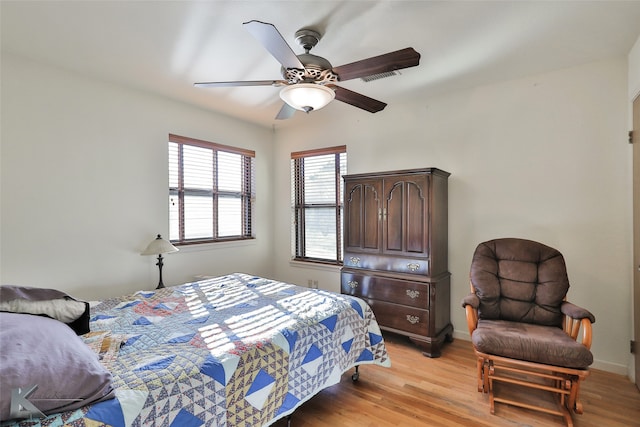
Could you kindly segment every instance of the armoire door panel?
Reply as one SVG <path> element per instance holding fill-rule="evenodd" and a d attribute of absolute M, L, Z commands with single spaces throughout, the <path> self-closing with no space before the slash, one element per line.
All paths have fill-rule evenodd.
<path fill-rule="evenodd" d="M 347 248 L 355 248 L 359 247 L 362 240 L 362 211 L 360 208 L 363 202 L 363 198 L 362 185 L 357 184 L 346 188 L 346 200 L 345 207 L 346 215 L 344 216 L 345 244 Z"/>
<path fill-rule="evenodd" d="M 405 238 L 406 244 L 405 250 L 409 253 L 427 253 L 427 220 L 428 210 L 427 206 L 428 196 L 428 189 L 424 182 L 406 182 L 406 234 Z"/>
<path fill-rule="evenodd" d="M 379 190 L 373 185 L 367 183 L 364 187 L 364 200 L 363 205 L 364 211 L 362 216 L 365 220 L 363 222 L 363 235 L 364 248 L 369 249 L 374 249 L 378 250 L 380 247 L 381 229 L 381 204 Z"/>
<path fill-rule="evenodd" d="M 385 207 L 383 215 L 384 247 L 384 252 L 399 252 L 403 251 L 403 244 L 404 224 L 403 215 L 404 211 L 403 207 L 404 191 L 403 181 L 391 183 L 389 187 L 385 181 Z"/>

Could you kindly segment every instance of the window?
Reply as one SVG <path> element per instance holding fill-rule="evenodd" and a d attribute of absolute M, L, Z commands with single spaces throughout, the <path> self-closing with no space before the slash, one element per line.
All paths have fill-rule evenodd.
<path fill-rule="evenodd" d="M 292 193 L 292 250 L 295 260 L 341 264 L 342 260 L 342 214 L 343 184 L 342 175 L 346 173 L 346 146 L 329 148 L 291 153 Z"/>
<path fill-rule="evenodd" d="M 170 240 L 177 244 L 205 243 L 255 238 L 252 222 L 255 196 L 255 151 L 237 148 L 170 134 L 168 146 L 169 168 L 169 200 Z"/>

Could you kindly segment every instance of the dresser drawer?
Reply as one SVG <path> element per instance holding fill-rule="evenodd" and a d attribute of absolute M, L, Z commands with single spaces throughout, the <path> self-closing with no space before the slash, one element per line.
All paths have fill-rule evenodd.
<path fill-rule="evenodd" d="M 363 253 L 349 252 L 345 254 L 343 263 L 345 267 L 354 268 L 358 268 L 370 270 L 376 270 L 421 275 L 430 275 L 429 266 L 429 260 L 425 258 L 406 258 Z"/>
<path fill-rule="evenodd" d="M 342 293 L 356 296 L 366 299 L 380 300 L 425 309 L 429 307 L 429 284 L 383 277 L 360 274 L 352 272 L 342 272 L 341 276 L 341 289 Z"/>
<path fill-rule="evenodd" d="M 367 302 L 371 307 L 378 322 L 382 328 L 386 327 L 419 335 L 427 336 L 429 333 L 429 310 L 423 310 L 419 309 L 376 300 L 371 300 L 367 299 Z"/>

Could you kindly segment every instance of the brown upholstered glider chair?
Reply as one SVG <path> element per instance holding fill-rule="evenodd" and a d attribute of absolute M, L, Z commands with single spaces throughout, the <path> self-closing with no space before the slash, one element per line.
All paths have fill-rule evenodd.
<path fill-rule="evenodd" d="M 583 409 L 578 397 L 580 384 L 589 374 L 588 368 L 594 360 L 590 350 L 592 335 L 591 324 L 596 320 L 590 312 L 565 301 L 569 285 L 564 258 L 558 250 L 534 241 L 512 238 L 504 238 L 481 243 L 475 250 L 470 271 L 471 294 L 462 300 L 474 350 L 477 356 L 478 390 L 489 394 L 491 414 L 495 413 L 495 401 L 563 416 L 568 426 L 573 426 L 572 413 L 582 413 Z M 556 398 L 557 406 L 527 401 L 528 392 L 523 399 L 515 399 L 516 393 L 500 393 L 501 390 L 521 386 L 551 392 Z"/>

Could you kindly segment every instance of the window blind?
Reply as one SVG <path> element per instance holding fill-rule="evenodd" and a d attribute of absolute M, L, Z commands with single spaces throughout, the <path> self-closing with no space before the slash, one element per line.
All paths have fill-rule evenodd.
<path fill-rule="evenodd" d="M 202 243 L 253 238 L 253 209 L 255 198 L 255 153 L 251 151 L 170 134 L 168 143 L 170 240 L 177 244 Z"/>
<path fill-rule="evenodd" d="M 292 153 L 291 157 L 292 187 L 292 251 L 295 259 L 313 261 L 337 263 L 342 262 L 342 211 L 343 189 L 342 174 L 346 173 L 347 161 L 346 146 L 340 146 L 316 150 Z"/>

